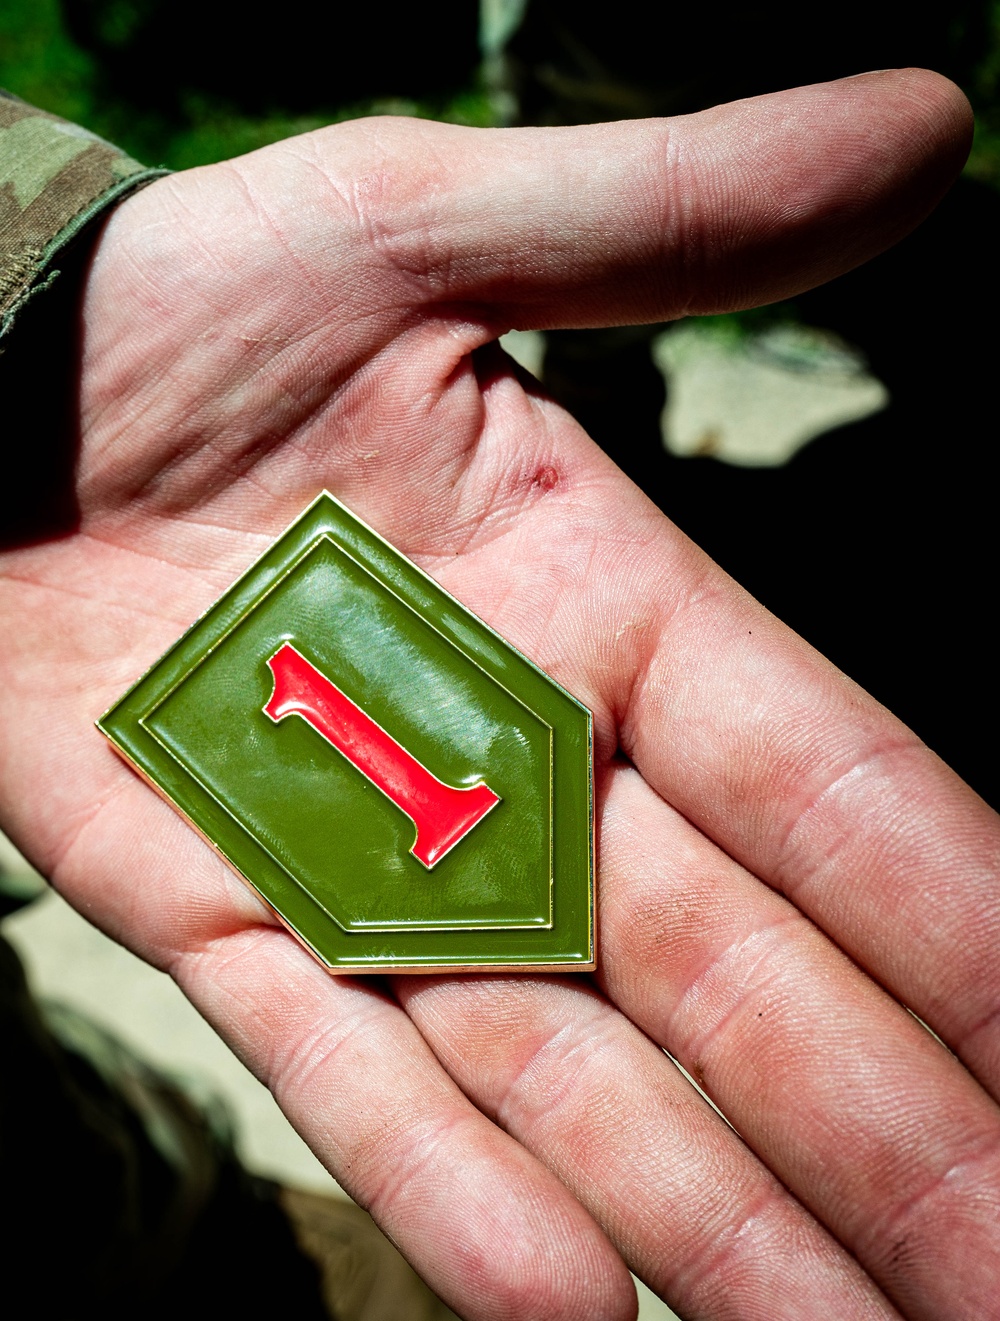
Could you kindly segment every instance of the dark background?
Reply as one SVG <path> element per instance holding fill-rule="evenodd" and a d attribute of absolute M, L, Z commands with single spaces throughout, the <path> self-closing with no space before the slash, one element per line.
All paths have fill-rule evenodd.
<path fill-rule="evenodd" d="M 181 168 L 226 157 L 328 122 L 376 111 L 418 114 L 472 124 L 577 122 L 688 111 L 741 96 L 876 68 L 919 65 L 944 71 L 968 92 L 977 113 L 977 140 L 967 172 L 937 213 L 913 236 L 868 266 L 776 310 L 778 315 L 835 332 L 860 349 L 893 397 L 885 412 L 816 439 L 782 468 L 742 469 L 708 458 L 674 458 L 663 449 L 658 428 L 665 387 L 648 354 L 654 328 L 550 334 L 543 382 L 657 503 L 753 593 L 905 720 L 988 799 L 997 805 L 995 666 L 988 636 L 994 607 L 995 505 L 992 455 L 997 433 L 992 397 L 1000 194 L 1000 4 L 964 1 L 921 12 L 911 5 L 848 1 L 833 9 L 778 3 L 757 7 L 727 2 L 683 8 L 628 0 L 586 13 L 569 0 L 490 1 L 481 14 L 473 0 L 360 6 L 295 4 L 273 9 L 264 23 L 228 0 L 0 0 L 0 83 L 35 103 L 87 124 L 148 162 Z"/>

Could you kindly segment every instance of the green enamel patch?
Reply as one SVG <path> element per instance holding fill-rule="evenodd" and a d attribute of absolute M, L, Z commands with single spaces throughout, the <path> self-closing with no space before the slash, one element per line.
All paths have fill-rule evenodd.
<path fill-rule="evenodd" d="M 192 821 L 327 966 L 338 971 L 422 968 L 593 966 L 591 717 L 588 711 L 331 497 L 325 493 L 98 723 L 104 734 Z M 427 867 L 413 853 L 418 830 L 401 791 L 386 787 L 355 750 L 374 721 L 384 758 L 417 761 L 421 782 L 464 802 L 462 791 L 484 783 L 499 801 Z M 339 744 L 299 713 L 273 719 L 263 710 L 275 690 L 274 657 L 289 643 L 322 688 L 362 723 Z"/>

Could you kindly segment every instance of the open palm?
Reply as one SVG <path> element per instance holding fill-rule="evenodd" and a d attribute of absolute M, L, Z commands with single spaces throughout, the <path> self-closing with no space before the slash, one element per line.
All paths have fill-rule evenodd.
<path fill-rule="evenodd" d="M 104 230 L 85 288 L 79 388 L 78 528 L 0 558 L 4 636 L 0 776 L 4 828 L 87 916 L 171 974 L 274 1094 L 321 1158 L 453 1307 L 473 1318 L 621 1318 L 636 1308 L 624 1261 L 688 1318 L 993 1317 L 1000 1248 L 1000 957 L 996 818 L 912 734 L 740 590 L 647 501 L 559 408 L 529 388 L 493 342 L 505 329 L 637 322 L 774 301 L 833 276 L 900 238 L 937 199 L 960 164 L 968 129 L 962 98 L 943 80 L 914 73 L 876 75 L 743 103 L 680 120 L 556 130 L 483 131 L 398 120 L 357 121 L 154 184 L 121 206 Z M 399 977 L 389 983 L 327 977 L 198 837 L 110 752 L 92 722 L 325 486 L 594 710 L 597 760 L 600 972 L 596 976 Z M 695 1093 L 660 1048 L 687 1066 L 735 1126 L 731 1129 Z M 957 1055 L 943 1048 L 901 1005 L 922 1017 Z"/>

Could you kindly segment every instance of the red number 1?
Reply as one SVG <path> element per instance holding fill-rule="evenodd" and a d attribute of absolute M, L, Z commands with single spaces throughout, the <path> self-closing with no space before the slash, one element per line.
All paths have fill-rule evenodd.
<path fill-rule="evenodd" d="M 458 789 L 441 782 L 291 645 L 286 642 L 267 662 L 274 678 L 274 692 L 262 710 L 276 723 L 291 714 L 299 715 L 324 737 L 414 822 L 417 834 L 411 852 L 428 870 L 434 866 L 501 800 L 483 781 Z"/>

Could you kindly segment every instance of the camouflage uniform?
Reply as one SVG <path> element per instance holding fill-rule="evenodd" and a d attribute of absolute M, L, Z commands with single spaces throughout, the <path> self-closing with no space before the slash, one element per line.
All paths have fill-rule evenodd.
<path fill-rule="evenodd" d="M 49 286 L 58 273 L 58 259 L 84 230 L 123 197 L 166 173 L 164 169 L 149 169 L 86 130 L 39 110 L 0 89 L 0 338 L 10 332 L 18 313 L 29 299 Z"/>

